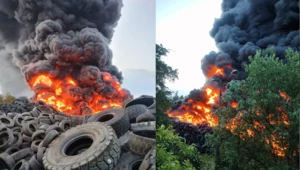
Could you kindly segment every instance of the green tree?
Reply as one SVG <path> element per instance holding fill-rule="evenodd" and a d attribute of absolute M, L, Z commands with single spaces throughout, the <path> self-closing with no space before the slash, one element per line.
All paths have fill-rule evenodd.
<path fill-rule="evenodd" d="M 15 99 L 16 98 L 8 93 L 5 94 L 0 94 L 0 104 L 7 104 L 12 103 Z"/>
<path fill-rule="evenodd" d="M 162 124 L 168 124 L 169 122 L 168 116 L 164 113 L 171 107 L 172 103 L 171 97 L 172 93 L 165 84 L 166 84 L 166 81 L 174 82 L 178 77 L 178 73 L 176 69 L 174 69 L 166 64 L 162 59 L 163 56 L 167 56 L 168 50 L 161 45 L 156 45 L 156 94 L 157 106 L 156 110 L 157 114 L 157 124 L 158 126 Z"/>
<path fill-rule="evenodd" d="M 184 139 L 176 134 L 175 133 L 174 129 L 170 126 L 166 128 L 163 124 L 157 130 L 156 136 L 157 146 L 156 144 L 157 152 L 157 157 L 156 161 L 158 170 L 180 170 L 184 169 L 185 170 L 213 170 L 214 166 L 213 160 L 211 156 L 205 155 L 201 155 L 197 150 L 194 145 L 189 145 L 185 143 Z"/>
<path fill-rule="evenodd" d="M 245 69 L 249 75 L 247 80 L 230 82 L 228 91 L 222 96 L 223 100 L 223 106 L 214 112 L 219 116 L 219 126 L 214 128 L 214 134 L 208 137 L 207 144 L 211 146 L 219 146 L 217 167 L 221 169 L 241 169 L 245 170 L 258 169 L 283 170 L 299 169 L 299 126 L 300 104 L 300 91 L 298 86 L 300 83 L 300 54 L 290 49 L 286 51 L 287 64 L 277 58 L 272 50 L 260 51 L 253 57 L 249 57 L 250 63 Z M 232 102 L 238 102 L 238 107 L 234 108 L 230 107 Z"/>

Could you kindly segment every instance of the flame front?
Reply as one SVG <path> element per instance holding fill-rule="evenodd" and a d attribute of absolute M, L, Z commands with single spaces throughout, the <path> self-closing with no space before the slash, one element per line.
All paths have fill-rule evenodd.
<path fill-rule="evenodd" d="M 212 88 L 206 88 L 206 93 L 208 97 L 208 101 L 205 103 L 195 101 L 191 100 L 188 101 L 188 104 L 180 106 L 182 107 L 175 111 L 167 111 L 167 113 L 170 117 L 177 118 L 181 121 L 190 123 L 195 125 L 204 123 L 204 122 L 208 123 L 211 126 L 216 126 L 218 122 L 218 119 L 216 115 L 211 112 L 211 107 L 216 101 L 219 95 L 215 92 L 214 92 Z"/>
<path fill-rule="evenodd" d="M 103 110 L 113 107 L 122 107 L 122 103 L 127 94 L 120 86 L 120 84 L 117 80 L 113 79 L 109 73 L 105 73 L 105 76 L 103 76 L 103 81 L 109 84 L 118 93 L 113 96 L 102 96 L 92 91 L 84 91 L 88 88 L 81 88 L 75 80 L 71 77 L 66 77 L 63 79 L 59 79 L 51 78 L 51 76 L 44 74 L 39 75 L 33 78 L 29 81 L 30 86 L 36 93 L 33 99 L 33 101 L 41 100 L 53 107 L 59 111 L 63 112 L 69 115 L 83 115 L 96 113 Z M 76 92 L 76 91 L 78 91 L 78 96 Z"/>

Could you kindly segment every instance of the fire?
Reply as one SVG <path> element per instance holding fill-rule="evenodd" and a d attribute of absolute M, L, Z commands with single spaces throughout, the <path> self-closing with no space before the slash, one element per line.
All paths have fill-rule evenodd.
<path fill-rule="evenodd" d="M 122 97 L 126 97 L 126 92 L 120 87 L 120 83 L 115 80 L 109 73 L 104 73 L 103 79 L 105 82 L 110 84 L 113 89 L 117 92 L 120 97 L 116 98 L 108 96 L 102 96 L 94 92 L 90 91 L 84 92 L 85 89 L 80 87 L 76 81 L 71 77 L 66 77 L 63 79 L 53 79 L 50 75 L 42 74 L 37 76 L 33 78 L 29 82 L 30 86 L 36 93 L 35 98 L 34 96 L 33 101 L 41 100 L 53 107 L 59 111 L 63 112 L 69 115 L 79 115 L 92 114 L 113 107 L 122 107 L 122 103 L 124 99 Z M 90 94 L 86 96 L 78 96 L 78 94 L 86 94 Z M 78 91 L 79 93 L 75 93 Z"/>
<path fill-rule="evenodd" d="M 238 102 L 232 102 L 231 105 L 232 108 L 237 108 L 238 106 Z"/>
<path fill-rule="evenodd" d="M 283 92 L 279 90 L 279 94 L 284 100 L 288 102 L 288 100 L 289 102 L 291 98 L 288 96 L 286 92 Z"/>
<path fill-rule="evenodd" d="M 179 110 L 184 110 L 182 111 L 167 111 L 167 113 L 170 117 L 177 118 L 181 121 L 190 123 L 195 125 L 204 123 L 205 122 L 209 124 L 211 126 L 216 126 L 218 123 L 218 119 L 216 115 L 211 112 L 211 107 L 216 101 L 219 95 L 211 88 L 206 88 L 205 90 L 208 97 L 208 101 L 206 103 L 198 102 L 189 99 L 188 102 L 190 104 L 184 105 L 183 104 Z"/>

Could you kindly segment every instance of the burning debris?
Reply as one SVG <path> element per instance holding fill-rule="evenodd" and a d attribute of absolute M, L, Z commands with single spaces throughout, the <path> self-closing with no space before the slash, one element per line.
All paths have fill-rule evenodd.
<path fill-rule="evenodd" d="M 113 35 L 113 29 L 116 25 L 121 15 L 121 9 L 123 5 L 121 0 L 111 1 L 105 1 L 99 0 L 74 2 L 76 1 L 26 1 L 6 1 L 0 2 L 0 18 L 1 22 L 6 23 L 6 27 L 0 27 L 0 39 L 9 55 L 6 58 L 13 54 L 13 60 L 19 68 L 31 90 L 35 93 L 32 101 L 40 100 L 67 114 L 84 115 L 95 113 L 111 107 L 121 107 L 123 101 L 132 97 L 129 92 L 120 86 L 123 78 L 121 73 L 116 66 L 112 65 L 112 52 L 108 46 Z"/>
<path fill-rule="evenodd" d="M 222 4 L 222 14 L 220 18 L 216 20 L 210 34 L 215 40 L 216 44 L 220 51 L 216 52 L 212 51 L 203 58 L 201 62 L 201 67 L 203 72 L 207 79 L 205 85 L 199 90 L 193 90 L 184 101 L 177 102 L 167 113 L 170 117 L 179 119 L 180 121 L 189 123 L 196 125 L 207 123 L 211 126 L 218 126 L 218 117 L 213 113 L 213 109 L 217 109 L 222 104 L 221 97 L 225 93 L 228 88 L 229 82 L 242 80 L 247 78 L 247 74 L 244 69 L 244 65 L 249 63 L 248 57 L 256 54 L 257 50 L 264 49 L 271 47 L 273 48 L 277 57 L 285 62 L 285 50 L 290 48 L 296 51 L 300 51 L 299 12 L 299 8 L 298 1 L 294 0 L 280 0 L 276 1 L 260 0 L 251 1 L 243 0 L 239 1 L 233 0 L 224 0 Z M 280 145 L 277 145 L 274 137 L 266 139 L 266 143 L 272 143 L 278 156 L 284 156 L 283 150 L 278 149 Z M 239 115 L 232 124 L 228 125 L 228 129 L 232 131 L 237 127 Z M 286 101 L 291 100 L 285 92 L 279 91 L 279 95 Z M 282 115 L 282 120 L 288 125 L 288 119 L 287 115 L 283 110 Z M 238 102 L 235 101 L 230 104 L 232 108 L 238 108 Z M 249 128 L 247 136 L 253 136 L 254 133 Z"/>

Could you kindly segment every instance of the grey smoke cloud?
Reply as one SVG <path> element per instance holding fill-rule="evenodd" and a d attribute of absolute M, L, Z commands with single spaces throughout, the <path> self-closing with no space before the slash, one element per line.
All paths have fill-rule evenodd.
<path fill-rule="evenodd" d="M 1 51 L 0 56 L 0 62 L 6 64 L 6 68 L 0 67 L 1 74 L 5 73 L 10 78 L 2 79 L 0 82 L 2 88 L 2 92 L 9 92 L 16 96 L 20 96 L 20 91 L 30 91 L 25 82 L 39 72 L 49 73 L 54 77 L 58 75 L 67 74 L 72 71 L 72 76 L 80 72 L 81 67 L 88 65 L 96 67 L 99 72 L 107 72 L 111 74 L 122 83 L 123 76 L 116 66 L 112 65 L 112 52 L 108 46 L 113 36 L 114 30 L 121 16 L 121 10 L 123 6 L 122 0 L 83 0 L 79 1 L 73 0 L 68 1 L 52 0 L 40 0 L 36 1 L 28 0 L 2 0 L 0 4 L 0 44 L 6 49 Z M 53 70 L 56 65 L 65 68 L 58 70 Z M 25 74 L 25 81 L 21 73 L 21 72 Z"/>

